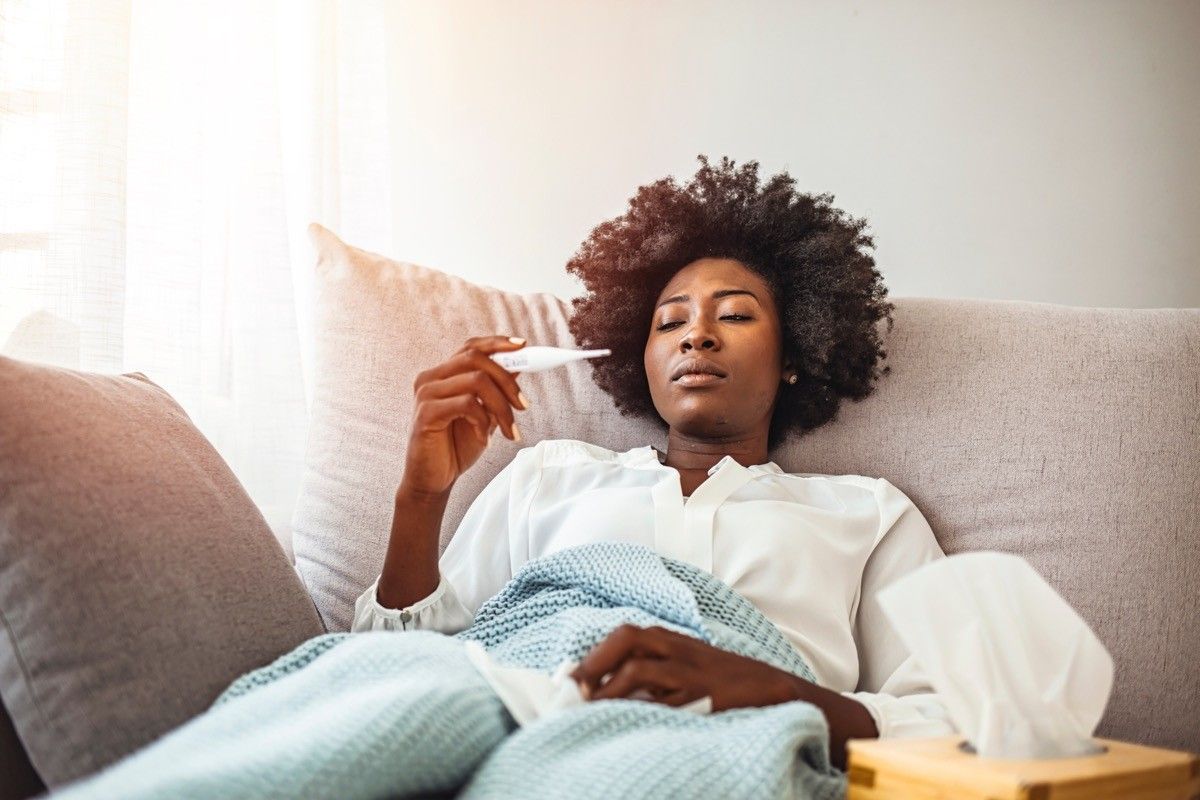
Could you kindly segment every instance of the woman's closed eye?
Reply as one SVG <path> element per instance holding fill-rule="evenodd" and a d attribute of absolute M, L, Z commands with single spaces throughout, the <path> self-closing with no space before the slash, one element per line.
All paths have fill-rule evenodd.
<path fill-rule="evenodd" d="M 751 320 L 753 318 L 743 315 L 726 315 L 719 318 L 723 320 L 726 319 Z M 682 324 L 681 320 L 665 323 L 655 329 L 661 331 L 676 325 Z"/>

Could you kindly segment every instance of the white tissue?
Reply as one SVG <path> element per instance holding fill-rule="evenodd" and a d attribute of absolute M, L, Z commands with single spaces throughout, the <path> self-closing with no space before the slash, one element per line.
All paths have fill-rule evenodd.
<path fill-rule="evenodd" d="M 1099 752 L 1091 737 L 1103 714 L 1113 683 L 1113 658 L 1087 624 L 1024 559 L 1005 553 L 973 551 L 930 562 L 878 592 L 878 600 L 899 635 L 926 672 L 935 691 L 942 697 L 953 722 L 982 758 L 1052 758 Z"/>
<path fill-rule="evenodd" d="M 506 666 L 496 663 L 485 648 L 477 642 L 468 639 L 465 643 L 468 658 L 492 687 L 519 725 L 523 726 L 548 713 L 585 703 L 576 681 L 569 676 L 579 662 L 564 660 L 550 676 L 535 669 Z M 700 714 L 711 713 L 711 696 L 706 696 L 678 708 Z"/>

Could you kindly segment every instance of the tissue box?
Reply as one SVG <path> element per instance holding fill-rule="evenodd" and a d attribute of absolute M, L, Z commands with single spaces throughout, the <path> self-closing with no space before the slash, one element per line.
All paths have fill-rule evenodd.
<path fill-rule="evenodd" d="M 1103 800 L 1121 798 L 1128 800 L 1194 800 L 1200 796 L 1200 759 L 1194 754 L 1096 738 L 1096 742 L 1109 748 L 1100 755 L 1038 760 L 984 759 L 961 749 L 962 736 L 918 739 L 861 739 L 848 741 L 848 800 L 918 800 L 946 800 L 953 798 L 988 800 Z"/>

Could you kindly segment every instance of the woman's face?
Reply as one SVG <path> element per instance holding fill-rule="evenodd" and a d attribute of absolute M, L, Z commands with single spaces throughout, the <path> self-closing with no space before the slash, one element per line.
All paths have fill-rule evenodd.
<path fill-rule="evenodd" d="M 677 434 L 696 439 L 735 440 L 754 435 L 766 435 L 783 373 L 780 322 L 775 302 L 765 281 L 735 259 L 701 258 L 680 269 L 657 297 L 644 354 L 644 365 L 655 409 Z M 682 364 L 698 360 L 708 365 L 724 377 L 698 376 L 675 378 Z"/>

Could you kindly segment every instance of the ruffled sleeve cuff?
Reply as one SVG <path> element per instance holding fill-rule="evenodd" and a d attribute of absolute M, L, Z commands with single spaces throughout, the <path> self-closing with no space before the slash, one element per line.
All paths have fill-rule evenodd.
<path fill-rule="evenodd" d="M 841 694 L 862 704 L 874 719 L 880 738 L 906 738 L 946 736 L 955 734 L 956 730 L 940 698 L 934 693 L 919 693 L 899 697 L 882 693 L 858 692 L 841 692 Z"/>
<path fill-rule="evenodd" d="M 387 608 L 378 603 L 377 593 L 379 577 L 356 600 L 352 632 L 381 630 L 385 631 L 424 630 L 434 630 L 449 634 L 456 633 L 470 625 L 473 616 L 463 605 L 444 575 L 440 575 L 438 585 L 432 593 L 410 605 L 402 608 Z"/>

